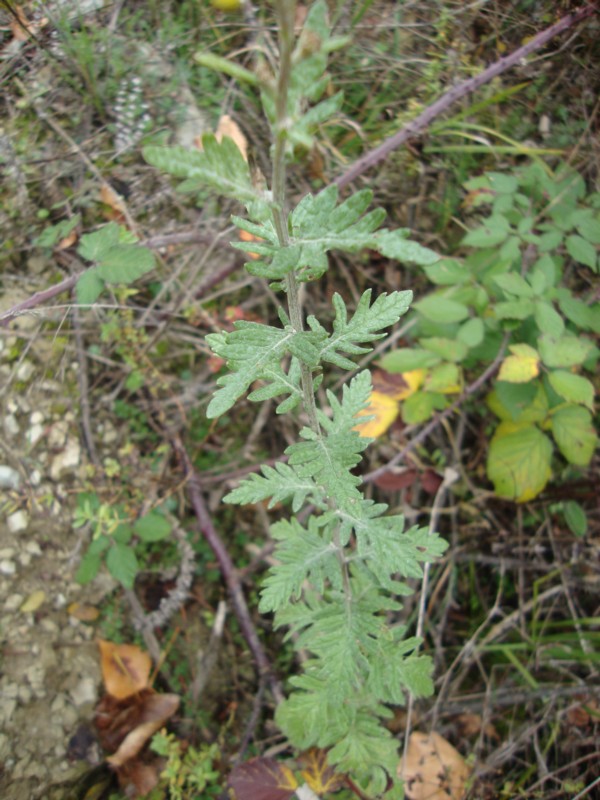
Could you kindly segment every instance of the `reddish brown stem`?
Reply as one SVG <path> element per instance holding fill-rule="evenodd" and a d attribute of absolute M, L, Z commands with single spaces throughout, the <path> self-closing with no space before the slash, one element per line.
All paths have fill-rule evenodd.
<path fill-rule="evenodd" d="M 218 562 L 232 601 L 234 610 L 243 634 L 255 659 L 260 675 L 265 677 L 269 684 L 274 698 L 279 704 L 283 699 L 283 693 L 279 682 L 273 673 L 272 668 L 256 632 L 240 583 L 237 571 L 222 540 L 216 530 L 208 513 L 201 489 L 200 479 L 186 450 L 181 441 L 176 439 L 174 445 L 183 465 L 187 479 L 186 486 L 189 498 L 201 532 L 211 548 Z"/>
<path fill-rule="evenodd" d="M 502 58 L 492 64 L 480 74 L 453 87 L 445 94 L 399 131 L 376 148 L 359 159 L 342 175 L 335 180 L 335 184 L 342 188 L 373 166 L 384 159 L 393 151 L 428 127 L 432 121 L 456 101 L 479 88 L 513 66 L 556 36 L 600 10 L 596 4 L 589 4 L 578 11 L 562 18 L 556 23 L 538 34 L 525 44 L 509 55 Z"/>

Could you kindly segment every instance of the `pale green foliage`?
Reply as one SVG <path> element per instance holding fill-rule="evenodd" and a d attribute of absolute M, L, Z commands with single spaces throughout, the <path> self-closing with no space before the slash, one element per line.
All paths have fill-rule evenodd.
<path fill-rule="evenodd" d="M 380 230 L 385 214 L 381 209 L 369 210 L 372 192 L 362 190 L 340 203 L 335 185 L 305 197 L 284 217 L 282 197 L 276 202 L 268 190 L 253 188 L 247 167 L 231 142 L 218 145 L 209 137 L 203 153 L 189 153 L 181 148 L 146 149 L 147 160 L 186 180 L 182 187 L 195 191 L 207 186 L 245 203 L 249 218 L 233 217 L 234 224 L 261 240 L 233 244 L 262 258 L 246 265 L 250 273 L 270 280 L 288 293 L 289 314 L 279 310 L 280 326 L 244 321 L 235 323 L 233 331 L 208 335 L 207 342 L 227 366 L 206 413 L 211 419 L 225 414 L 247 391 L 250 402 L 279 397 L 278 414 L 303 406 L 309 421 L 300 429 L 299 440 L 286 448 L 287 463 L 278 463 L 244 479 L 224 500 L 234 503 L 290 503 L 294 514 L 309 506 L 310 515 L 281 520 L 272 526 L 276 564 L 269 571 L 261 590 L 260 610 L 275 613 L 275 626 L 284 626 L 309 656 L 301 675 L 290 679 L 295 690 L 277 709 L 277 721 L 295 747 L 330 747 L 329 760 L 362 783 L 369 794 L 385 794 L 398 764 L 397 743 L 380 721 L 390 716 L 389 704 L 404 704 L 408 692 L 420 697 L 433 691 L 430 659 L 415 654 L 420 643 L 399 622 L 401 607 L 398 598 L 413 591 L 406 581 L 422 577 L 422 565 L 442 555 L 446 543 L 424 529 L 405 530 L 402 515 L 387 515 L 387 506 L 365 499 L 360 489 L 361 479 L 354 472 L 370 441 L 357 433 L 357 416 L 368 404 L 372 384 L 368 370 L 360 372 L 337 395 L 328 389 L 324 406 L 314 408 L 315 392 L 326 364 L 352 372 L 356 367 L 353 357 L 364 355 L 408 309 L 413 292 L 364 293 L 352 313 L 340 295 L 334 293 L 332 327 L 309 315 L 305 331 L 299 323 L 298 283 L 319 278 L 327 269 L 330 250 L 353 253 L 366 249 L 425 266 L 435 264 L 438 255 L 408 239 L 408 231 Z M 278 151 L 292 157 L 296 148 L 310 146 L 313 130 L 339 108 L 338 96 L 321 101 L 328 82 L 325 72 L 327 54 L 340 43 L 330 39 L 325 2 L 312 3 L 305 27 L 293 51 L 285 122 L 277 117 L 276 83 L 264 64 L 259 71 L 263 105 L 276 139 L 285 127 L 284 146 Z"/>
<path fill-rule="evenodd" d="M 271 257 L 270 262 L 256 261 L 250 262 L 245 266 L 251 274 L 271 280 L 280 280 L 293 270 L 300 281 L 319 279 L 327 269 L 327 251 L 334 250 L 357 252 L 366 248 L 378 251 L 388 257 L 410 262 L 429 264 L 438 260 L 437 254 L 408 239 L 409 232 L 405 229 L 396 231 L 378 230 L 385 217 L 385 213 L 381 208 L 366 212 L 372 200 L 372 192 L 366 189 L 358 192 L 337 206 L 338 189 L 335 185 L 331 185 L 315 196 L 308 194 L 296 207 L 289 216 L 288 223 L 290 242 L 284 248 L 279 243 L 275 229 L 270 219 L 257 224 L 233 216 L 233 221 L 241 229 L 265 241 L 233 243 L 235 247 L 258 255 Z"/>

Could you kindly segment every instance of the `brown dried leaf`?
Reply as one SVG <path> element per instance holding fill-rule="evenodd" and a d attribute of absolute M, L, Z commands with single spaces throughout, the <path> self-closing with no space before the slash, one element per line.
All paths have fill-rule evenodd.
<path fill-rule="evenodd" d="M 228 779 L 228 784 L 235 793 L 237 800 L 288 800 L 298 787 L 298 783 L 291 769 L 271 758 L 256 758 L 235 767 Z"/>
<path fill-rule="evenodd" d="M 342 788 L 345 784 L 345 776 L 341 774 L 337 774 L 327 761 L 327 751 L 317 748 L 312 748 L 301 756 L 300 761 L 304 767 L 301 773 L 308 786 L 320 797 L 327 793 L 335 792 Z"/>
<path fill-rule="evenodd" d="M 237 146 L 246 162 L 248 161 L 248 156 L 247 152 L 248 146 L 247 139 L 236 122 L 228 115 L 222 115 L 217 126 L 215 133 L 215 137 L 220 143 L 224 137 L 228 137 L 232 139 Z"/>
<path fill-rule="evenodd" d="M 110 209 L 104 216 L 109 219 L 119 222 L 124 222 L 126 209 L 124 201 L 116 191 L 108 184 L 104 183 L 101 187 L 100 192 L 100 198 L 102 203 Z"/>
<path fill-rule="evenodd" d="M 141 691 L 149 686 L 150 671 L 152 666 L 150 656 L 134 645 L 119 645 L 103 640 L 98 640 L 101 653 L 101 667 L 104 684 L 108 694 L 117 699 L 124 699 Z"/>
<path fill-rule="evenodd" d="M 445 739 L 437 733 L 426 734 L 414 731 L 410 737 L 405 764 L 403 758 L 398 768 L 398 774 L 405 782 L 405 792 L 408 800 L 462 800 L 471 770 L 457 750 Z"/>
<path fill-rule="evenodd" d="M 148 741 L 166 722 L 178 709 L 181 700 L 176 694 L 150 694 L 144 700 L 138 723 L 134 729 L 129 732 L 120 745 L 116 753 L 105 760 L 114 767 L 120 767 L 138 754 Z"/>

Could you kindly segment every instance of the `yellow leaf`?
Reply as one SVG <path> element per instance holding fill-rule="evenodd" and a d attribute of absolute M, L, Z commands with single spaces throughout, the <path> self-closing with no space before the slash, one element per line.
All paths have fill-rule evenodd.
<path fill-rule="evenodd" d="M 404 400 L 416 392 L 424 382 L 426 373 L 424 369 L 417 369 L 400 373 L 391 373 L 382 369 L 376 369 L 372 375 L 373 389 L 396 400 Z"/>
<path fill-rule="evenodd" d="M 38 610 L 46 600 L 46 594 L 42 589 L 34 592 L 25 600 L 20 609 L 24 613 L 30 613 Z"/>
<path fill-rule="evenodd" d="M 506 357 L 502 363 L 498 375 L 498 379 L 512 383 L 527 383 L 539 374 L 539 355 L 535 349 L 525 344 L 519 344 L 508 347 L 512 354 Z"/>
<path fill-rule="evenodd" d="M 415 731 L 410 737 L 407 752 L 406 761 L 402 760 L 398 768 L 398 775 L 404 780 L 407 800 L 462 800 L 465 794 L 466 783 L 472 771 L 460 754 L 446 739 L 434 732 L 429 735 Z"/>
<path fill-rule="evenodd" d="M 240 11 L 242 7 L 242 0 L 210 0 L 212 6 L 217 9 L 224 12 L 229 13 L 234 13 Z"/>
<path fill-rule="evenodd" d="M 375 438 L 381 435 L 389 428 L 396 418 L 399 412 L 398 402 L 393 398 L 388 395 L 378 391 L 371 391 L 369 406 L 359 412 L 356 417 L 372 416 L 374 418 L 356 426 L 354 430 L 358 431 L 361 436 L 367 438 Z"/>

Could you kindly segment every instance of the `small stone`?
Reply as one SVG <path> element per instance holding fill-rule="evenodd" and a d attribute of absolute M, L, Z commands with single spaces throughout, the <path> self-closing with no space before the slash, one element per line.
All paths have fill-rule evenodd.
<path fill-rule="evenodd" d="M 34 487 L 36 487 L 40 485 L 42 478 L 41 474 L 38 469 L 34 469 L 30 474 L 29 479 L 30 484 Z"/>
<path fill-rule="evenodd" d="M 5 601 L 4 606 L 4 611 L 9 612 L 15 611 L 20 608 L 23 602 L 23 595 L 16 593 L 8 596 Z"/>
<path fill-rule="evenodd" d="M 16 565 L 14 562 L 7 559 L 0 560 L 0 573 L 7 576 L 13 576 L 16 572 Z"/>
<path fill-rule="evenodd" d="M 33 446 L 41 439 L 44 433 L 44 426 L 40 424 L 33 424 L 29 429 L 26 434 L 26 438 L 29 444 Z"/>
<path fill-rule="evenodd" d="M 29 521 L 28 515 L 23 511 L 21 510 L 14 513 L 7 518 L 7 525 L 11 533 L 17 533 L 26 529 L 28 525 Z"/>
<path fill-rule="evenodd" d="M 6 465 L 0 465 L 0 489 L 17 490 L 19 487 L 21 480 L 19 473 L 11 467 Z"/>
<path fill-rule="evenodd" d="M 48 446 L 53 449 L 63 448 L 66 442 L 68 433 L 68 424 L 65 420 L 61 420 L 52 425 L 49 432 L 48 439 Z"/>
<path fill-rule="evenodd" d="M 36 411 L 31 414 L 30 419 L 30 425 L 38 425 L 42 423 L 45 419 L 44 414 L 40 411 Z"/>
<path fill-rule="evenodd" d="M 12 559 L 15 555 L 16 551 L 15 548 L 7 547 L 0 549 L 0 560 L 5 559 Z"/>
<path fill-rule="evenodd" d="M 40 545 L 35 541 L 29 541 L 25 543 L 24 550 L 32 556 L 42 556 L 42 551 Z"/>
<path fill-rule="evenodd" d="M 20 431 L 19 425 L 16 418 L 14 414 L 8 413 L 4 420 L 4 427 L 5 433 L 7 437 L 12 438 L 18 435 Z"/>
<path fill-rule="evenodd" d="M 28 553 L 24 552 L 19 555 L 18 560 L 19 564 L 23 567 L 28 567 L 32 560 L 32 556 Z"/>
<path fill-rule="evenodd" d="M 78 683 L 73 688 L 68 691 L 75 705 L 79 707 L 89 703 L 96 703 L 97 697 L 96 682 L 90 677 L 85 677 L 80 679 Z"/>
<path fill-rule="evenodd" d="M 25 382 L 29 380 L 33 374 L 35 370 L 34 365 L 28 361 L 23 361 L 17 370 L 16 375 L 17 380 Z"/>
<path fill-rule="evenodd" d="M 21 704 L 26 705 L 31 702 L 33 695 L 31 690 L 28 686 L 23 684 L 19 688 L 18 699 Z"/>
<path fill-rule="evenodd" d="M 77 466 L 80 460 L 81 448 L 77 440 L 72 438 L 68 440 L 65 449 L 53 459 L 50 469 L 50 476 L 52 480 L 58 480 L 64 471 Z"/>

